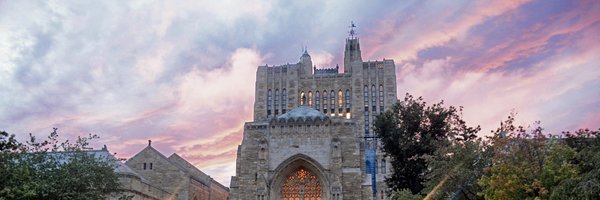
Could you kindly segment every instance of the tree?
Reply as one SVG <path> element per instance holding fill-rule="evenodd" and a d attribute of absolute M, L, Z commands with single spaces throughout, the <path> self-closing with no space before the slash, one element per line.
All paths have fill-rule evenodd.
<path fill-rule="evenodd" d="M 13 134 L 8 134 L 8 133 L 4 131 L 0 131 L 0 153 L 5 153 L 18 150 L 18 148 L 22 145 L 15 139 L 15 135 Z M 0 154 L 0 156 L 3 155 L 5 154 Z"/>
<path fill-rule="evenodd" d="M 492 156 L 491 164 L 483 170 L 485 174 L 478 183 L 484 188 L 480 194 L 487 199 L 574 199 L 573 188 L 581 179 L 580 170 L 577 163 L 575 149 L 565 144 L 563 140 L 556 137 L 546 137 L 538 121 L 530 132 L 525 127 L 513 125 L 514 115 L 508 118 L 494 134 L 490 139 L 492 146 L 491 150 Z M 591 199 L 589 198 L 574 198 L 578 199 Z"/>
<path fill-rule="evenodd" d="M 397 200 L 422 200 L 423 198 L 423 196 L 418 194 L 412 194 L 412 192 L 410 190 L 406 189 L 401 189 L 403 190 L 396 191 L 391 194 L 392 199 Z"/>
<path fill-rule="evenodd" d="M 476 138 L 475 134 L 481 129 L 478 127 L 468 127 L 465 122 L 460 116 L 461 108 L 457 109 L 452 106 L 446 108 L 442 102 L 428 106 L 424 100 L 420 97 L 415 99 L 412 95 L 407 94 L 404 100 L 394 105 L 392 109 L 385 112 L 379 115 L 375 123 L 375 131 L 381 139 L 383 146 L 383 151 L 387 157 L 391 157 L 392 172 L 391 176 L 386 179 L 386 182 L 394 192 L 407 188 L 414 194 L 418 194 L 425 187 L 424 183 L 430 170 L 427 164 L 427 156 L 432 156 L 441 146 L 456 142 L 470 141 Z"/>
<path fill-rule="evenodd" d="M 58 143 L 58 135 L 55 128 L 46 141 L 37 142 L 35 137 L 30 134 L 30 140 L 24 143 L 14 140 L 14 135 L 8 136 L 7 132 L 2 132 L 0 139 L 0 183 L 2 187 L 0 191 L 0 199 L 104 199 L 109 195 L 117 193 L 120 186 L 117 175 L 114 171 L 115 163 L 112 157 L 99 157 L 89 152 L 84 151 L 88 146 L 90 140 L 99 138 L 94 134 L 87 137 L 79 137 L 75 143 L 66 142 Z"/>
<path fill-rule="evenodd" d="M 430 171 L 427 176 L 426 187 L 424 191 L 428 193 L 425 199 L 483 199 L 476 194 L 481 190 L 477 182 L 483 174 L 483 168 L 489 164 L 489 154 L 487 150 L 490 146 L 480 138 L 466 140 L 451 140 L 443 141 L 434 154 L 426 158 Z"/>
<path fill-rule="evenodd" d="M 579 174 L 576 176 L 572 176 L 565 178 L 565 180 L 557 185 L 552 194 L 550 199 L 566 199 L 562 197 L 567 197 L 573 199 L 600 199 L 600 169 L 597 167 L 600 166 L 600 138 L 600 129 L 596 131 L 592 131 L 588 129 L 580 129 L 574 133 L 566 132 L 562 133 L 566 136 L 564 142 L 574 150 L 568 153 L 573 153 L 576 155 L 570 157 L 572 163 L 576 164 L 576 170 Z"/>

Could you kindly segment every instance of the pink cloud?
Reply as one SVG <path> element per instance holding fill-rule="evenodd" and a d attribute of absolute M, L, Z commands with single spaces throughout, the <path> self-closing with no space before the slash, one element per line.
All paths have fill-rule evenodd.
<path fill-rule="evenodd" d="M 50 133 L 52 127 L 58 127 L 64 138 L 71 139 L 89 132 L 99 134 L 102 138 L 94 146 L 105 144 L 120 157 L 130 157 L 145 147 L 149 139 L 165 156 L 176 152 L 227 186 L 235 170 L 235 154 L 242 137 L 243 123 L 252 120 L 256 66 L 295 62 L 300 53 L 295 48 L 308 42 L 315 65 L 332 67 L 341 60 L 342 51 L 328 52 L 321 49 L 342 49 L 344 43 L 339 39 L 348 21 L 357 19 L 364 59 L 395 59 L 397 68 L 399 98 L 406 92 L 425 97 L 429 103 L 444 99 L 448 105 L 465 105 L 464 117 L 471 125 L 482 124 L 485 133 L 494 128 L 513 110 L 517 110 L 519 123 L 528 124 L 536 120 L 551 123 L 552 131 L 584 126 L 591 128 L 599 123 L 598 90 L 591 87 L 600 79 L 598 70 L 600 5 L 594 1 L 556 2 L 557 10 L 527 7 L 540 1 L 515 1 L 489 2 L 422 2 L 395 4 L 329 2 L 323 5 L 300 2 L 282 5 L 271 2 L 182 2 L 175 4 L 95 3 L 92 8 L 73 4 L 58 4 L 54 6 L 9 1 L 0 8 L 2 18 L 16 20 L 0 21 L 0 29 L 13 31 L 0 33 L 0 64 L 8 67 L 0 69 L 0 93 L 7 96 L 0 99 L 0 126 L 24 138 L 29 131 L 39 135 Z M 423 52 L 441 47 L 435 58 L 420 57 Z M 505 33 L 499 30 L 522 32 L 515 37 L 501 38 Z M 538 18 L 546 11 L 548 18 Z M 37 15 L 22 15 L 29 12 Z"/>
<path fill-rule="evenodd" d="M 408 11 L 402 10 L 388 16 L 375 26 L 371 28 L 367 35 L 363 36 L 363 46 L 369 45 L 369 48 L 363 52 L 363 58 L 394 58 L 398 62 L 410 59 L 415 59 L 417 52 L 423 49 L 434 46 L 442 45 L 452 40 L 469 40 L 469 38 L 465 38 L 465 33 L 474 26 L 480 24 L 490 17 L 496 16 L 517 8 L 521 5 L 527 3 L 527 0 L 513 0 L 515 1 L 479 2 L 473 2 L 466 5 L 435 5 L 419 7 L 412 9 Z"/>

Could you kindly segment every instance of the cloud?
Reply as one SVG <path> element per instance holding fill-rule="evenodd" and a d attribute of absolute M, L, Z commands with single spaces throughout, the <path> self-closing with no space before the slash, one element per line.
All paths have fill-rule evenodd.
<path fill-rule="evenodd" d="M 173 1 L 169 2 L 135 1 L 64 2 L 60 1 L 8 1 L 0 3 L 0 111 L 0 127 L 22 139 L 30 132 L 40 136 L 57 127 L 65 140 L 93 132 L 102 137 L 95 145 L 107 144 L 110 150 L 125 158 L 134 155 L 152 140 L 154 146 L 166 155 L 178 153 L 225 185 L 235 172 L 235 154 L 242 137 L 243 123 L 252 119 L 256 65 L 273 65 L 297 62 L 303 46 L 307 46 L 316 67 L 343 67 L 343 48 L 350 21 L 356 22 L 364 60 L 394 59 L 397 65 L 398 91 L 400 98 L 406 92 L 424 96 L 430 103 L 444 99 L 447 104 L 465 107 L 464 116 L 471 125 L 481 124 L 486 132 L 493 128 L 513 110 L 519 111 L 519 123 L 530 123 L 538 119 L 552 132 L 584 127 L 597 128 L 600 100 L 598 64 L 600 24 L 600 6 L 592 1 L 519 1 L 478 2 L 464 1 L 442 2 L 407 1 L 389 2 L 304 1 L 286 2 L 262 0 L 240 1 Z"/>
<path fill-rule="evenodd" d="M 588 15 L 599 8 L 562 11 L 554 14 L 561 20 L 552 20 L 544 23 L 544 28 L 526 26 L 516 29 L 512 24 L 531 24 L 530 19 L 524 18 L 508 23 L 506 18 L 525 15 L 529 11 L 523 9 L 509 12 L 488 21 L 497 27 L 476 26 L 465 36 L 478 40 L 485 39 L 486 43 L 474 48 L 471 41 L 454 41 L 437 47 L 423 48 L 416 59 L 403 62 L 398 71 L 399 83 L 399 91 L 406 91 L 418 96 L 422 95 L 430 101 L 445 100 L 447 104 L 465 106 L 464 117 L 474 125 L 482 125 L 484 134 L 497 127 L 500 121 L 514 111 L 518 112 L 519 123 L 525 125 L 541 120 L 544 127 L 550 132 L 556 134 L 562 131 L 575 129 L 583 127 L 575 121 L 593 120 L 596 113 L 600 111 L 599 102 L 596 97 L 599 90 L 596 88 L 600 74 L 596 66 L 599 61 L 596 55 L 600 50 L 595 39 L 600 30 L 600 23 L 596 15 Z M 494 38 L 493 36 L 504 32 L 500 29 L 514 28 L 517 35 L 527 36 Z M 484 33 L 475 29 L 485 28 Z M 575 123 L 565 123 L 571 120 Z M 442 54 L 447 57 L 439 58 Z M 504 23 L 508 25 L 497 26 Z"/>
<path fill-rule="evenodd" d="M 443 45 L 453 40 L 469 40 L 464 36 L 472 27 L 481 23 L 490 18 L 514 9 L 527 2 L 524 0 L 513 0 L 515 1 L 481 2 L 420 2 L 411 4 L 407 9 L 401 9 L 395 10 L 378 22 L 376 26 L 370 27 L 365 37 L 366 43 L 372 46 L 369 50 L 363 52 L 367 58 L 374 57 L 396 58 L 399 61 L 415 59 L 419 51 L 426 48 Z"/>

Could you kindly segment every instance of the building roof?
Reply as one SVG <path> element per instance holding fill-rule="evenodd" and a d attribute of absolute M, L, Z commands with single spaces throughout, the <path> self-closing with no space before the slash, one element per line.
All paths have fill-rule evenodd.
<path fill-rule="evenodd" d="M 319 111 L 307 106 L 299 106 L 284 114 L 277 116 L 277 120 L 280 121 L 302 121 L 315 120 L 319 119 L 320 120 L 324 120 L 328 118 L 325 114 Z"/>
<path fill-rule="evenodd" d="M 168 159 L 169 162 L 175 165 L 180 169 L 187 174 L 193 179 L 207 186 L 210 186 L 212 178 L 203 172 L 183 158 L 178 155 L 179 154 L 173 153 Z"/>
<path fill-rule="evenodd" d="M 130 175 L 137 177 L 145 181 L 141 176 L 122 162 L 116 158 L 105 148 L 98 150 L 71 151 L 55 152 L 47 152 L 53 157 L 57 158 L 58 162 L 62 163 L 69 162 L 70 159 L 78 153 L 84 153 L 90 155 L 99 160 L 108 162 L 114 165 L 116 167 L 112 170 L 117 174 Z"/>

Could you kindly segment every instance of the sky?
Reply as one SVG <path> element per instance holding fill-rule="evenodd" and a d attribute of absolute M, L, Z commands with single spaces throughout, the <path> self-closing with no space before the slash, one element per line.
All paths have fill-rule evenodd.
<path fill-rule="evenodd" d="M 0 5 L 0 129 L 16 135 L 22 140 L 30 133 L 42 137 L 47 136 L 55 126 L 63 139 L 71 139 L 91 133 L 101 136 L 92 144 L 96 149 L 105 144 L 120 158 L 128 158 L 143 149 L 152 139 L 152 146 L 167 156 L 177 153 L 227 187 L 234 174 L 237 146 L 241 143 L 244 122 L 252 121 L 255 74 L 258 65 L 278 65 L 298 62 L 305 45 L 318 68 L 343 65 L 343 49 L 351 21 L 355 22 L 364 60 L 394 59 L 396 65 L 398 96 L 402 100 L 407 92 L 432 103 L 444 100 L 445 105 L 464 106 L 463 117 L 470 126 L 482 125 L 481 136 L 487 135 L 512 113 L 517 113 L 516 123 L 527 126 L 538 120 L 548 133 L 556 134 L 581 128 L 600 129 L 600 2 L 592 0 L 421 1 L 417 0 L 393 1 L 271 1 L 267 0 L 173 1 L 74 1 L 1 0 Z"/>

